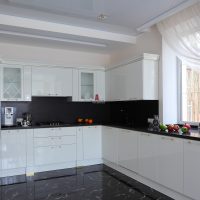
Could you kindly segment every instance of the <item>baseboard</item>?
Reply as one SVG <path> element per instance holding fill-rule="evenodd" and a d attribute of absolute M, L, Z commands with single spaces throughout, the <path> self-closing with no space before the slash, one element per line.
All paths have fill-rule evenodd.
<path fill-rule="evenodd" d="M 187 197 L 186 196 L 182 194 L 167 188 L 155 182 L 150 180 L 143 177 L 138 174 L 124 168 L 116 164 L 109 162 L 105 160 L 103 160 L 103 163 L 109 167 L 110 167 L 128 176 L 156 190 L 176 200 L 192 200 L 191 198 Z"/>
<path fill-rule="evenodd" d="M 35 170 L 32 172 L 40 172 L 49 171 L 63 169 L 71 168 L 76 167 L 76 162 L 72 161 L 74 162 L 61 163 L 57 164 L 45 165 L 40 166 L 36 166 L 32 169 Z M 29 173 L 30 173 L 30 171 L 26 172 Z"/>
<path fill-rule="evenodd" d="M 0 173 L 0 177 L 4 177 L 13 176 L 21 175 L 25 174 L 26 170 L 25 168 L 16 168 L 18 169 L 13 169 L 1 170 Z"/>
<path fill-rule="evenodd" d="M 77 163 L 77 167 L 84 166 L 94 165 L 99 164 L 103 164 L 103 160 L 101 159 L 94 159 L 90 160 L 78 160 Z"/>

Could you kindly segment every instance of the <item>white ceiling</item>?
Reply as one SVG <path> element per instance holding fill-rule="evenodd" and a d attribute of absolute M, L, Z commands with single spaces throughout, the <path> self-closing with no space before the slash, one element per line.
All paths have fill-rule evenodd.
<path fill-rule="evenodd" d="M 147 28 L 158 21 L 191 5 L 199 0 L 0 0 L 0 14 L 5 14 L 51 22 L 67 25 L 89 28 L 93 30 L 98 30 L 106 32 L 123 34 L 119 36 L 122 38 L 122 35 L 131 37 L 136 36 L 139 34 L 138 30 Z M 101 38 L 79 37 L 65 34 L 64 39 L 73 37 L 73 41 L 77 39 L 83 41 L 103 43 L 110 49 L 111 46 L 117 46 L 113 43 L 124 43 L 124 41 L 111 40 L 107 41 Z M 101 14 L 105 14 L 109 17 L 105 20 L 100 22 L 96 17 Z M 5 22 L 3 27 L 0 21 L 0 31 L 5 29 Z M 20 32 L 25 31 L 20 29 Z M 16 24 L 15 29 L 16 32 Z"/>

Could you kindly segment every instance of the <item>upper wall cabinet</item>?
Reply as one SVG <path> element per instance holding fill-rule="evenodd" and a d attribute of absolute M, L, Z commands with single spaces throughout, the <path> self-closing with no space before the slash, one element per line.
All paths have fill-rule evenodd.
<path fill-rule="evenodd" d="M 1 100 L 4 101 L 31 101 L 31 67 L 27 66 L 23 66 L 18 64 L 1 64 L 1 68 L 0 66 L 1 71 L 0 76 L 1 74 Z"/>
<path fill-rule="evenodd" d="M 72 96 L 72 70 L 71 68 L 53 67 L 32 67 L 32 96 L 62 96 L 60 97 Z"/>
<path fill-rule="evenodd" d="M 74 69 L 73 72 L 73 101 L 96 101 L 94 100 L 104 101 L 105 99 L 105 72 L 102 70 L 85 70 L 87 69 L 82 70 L 78 69 Z"/>
<path fill-rule="evenodd" d="M 128 62 L 122 65 L 115 67 L 111 69 L 106 72 L 106 100 L 111 101 L 135 100 L 158 100 L 158 62 L 159 56 L 151 54 L 143 54 L 143 56 L 134 60 Z"/>

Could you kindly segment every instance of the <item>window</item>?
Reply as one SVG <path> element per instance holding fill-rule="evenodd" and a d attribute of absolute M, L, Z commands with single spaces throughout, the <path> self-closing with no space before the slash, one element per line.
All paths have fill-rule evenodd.
<path fill-rule="evenodd" d="M 200 122 L 200 69 L 187 65 L 179 61 L 178 63 L 179 67 L 179 76 L 180 74 L 179 81 L 180 90 L 179 93 L 179 98 L 180 112 L 179 110 L 180 116 L 180 121 L 185 122 L 191 122 L 195 123 Z"/>

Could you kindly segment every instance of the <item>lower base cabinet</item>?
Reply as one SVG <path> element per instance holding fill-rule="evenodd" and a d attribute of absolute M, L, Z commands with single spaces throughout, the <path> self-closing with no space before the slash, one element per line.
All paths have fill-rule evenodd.
<path fill-rule="evenodd" d="M 1 143 L 0 147 L 1 153 L 1 169 L 4 170 L 9 170 L 14 169 L 25 168 L 26 166 L 26 130 L 5 130 L 1 131 Z"/>
<path fill-rule="evenodd" d="M 138 162 L 139 168 L 139 174 L 144 177 L 154 181 L 158 180 L 157 179 L 157 143 L 158 145 L 157 136 L 149 133 L 140 133 L 138 139 L 138 152 L 139 164 Z"/>
<path fill-rule="evenodd" d="M 102 143 L 103 155 L 103 159 L 112 163 L 117 163 L 118 159 L 118 155 L 117 140 L 117 128 L 107 127 L 103 127 L 102 130 Z"/>
<path fill-rule="evenodd" d="M 200 141 L 195 141 L 187 140 L 185 141 L 184 142 L 184 194 L 196 200 L 199 200 L 200 198 L 200 188 L 199 190 L 200 182 Z"/>
<path fill-rule="evenodd" d="M 35 165 L 49 165 L 58 163 L 71 162 L 76 161 L 76 144 L 70 144 L 72 145 L 68 145 L 50 146 L 40 147 L 36 147 L 34 153 L 35 151 Z"/>
<path fill-rule="evenodd" d="M 101 159 L 102 157 L 102 138 L 101 127 L 99 126 L 87 126 L 82 128 L 83 142 L 83 156 L 84 160 Z"/>
<path fill-rule="evenodd" d="M 123 129 L 119 129 L 118 134 L 118 164 L 123 167 L 134 172 L 138 172 L 138 133 L 135 131 L 131 131 Z"/>
<path fill-rule="evenodd" d="M 174 138 L 174 137 L 157 136 L 157 143 L 158 147 L 157 154 L 158 155 L 157 160 L 157 170 L 158 180 L 157 178 L 158 183 L 178 192 L 183 193 L 183 139 Z"/>
<path fill-rule="evenodd" d="M 34 166 L 50 165 L 62 163 L 76 162 L 76 128 L 68 127 L 70 128 L 50 128 L 34 129 Z"/>

